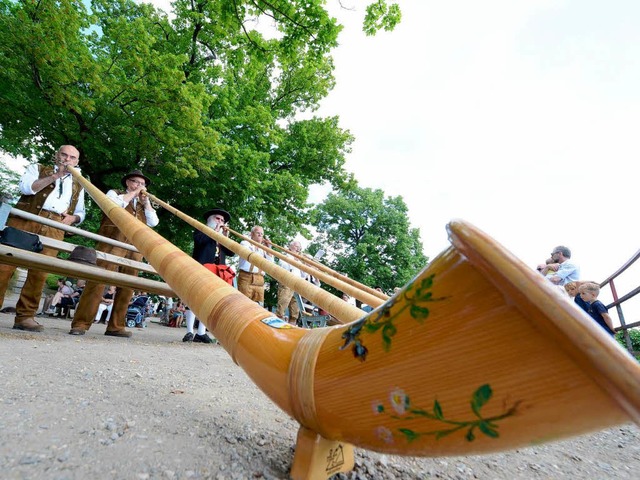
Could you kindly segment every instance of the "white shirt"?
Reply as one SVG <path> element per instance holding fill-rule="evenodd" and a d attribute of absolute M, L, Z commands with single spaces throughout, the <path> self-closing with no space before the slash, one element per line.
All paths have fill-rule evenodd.
<path fill-rule="evenodd" d="M 150 227 L 156 227 L 159 223 L 159 219 L 156 212 L 153 208 L 149 207 L 144 210 L 145 215 L 146 219 L 146 224 Z M 124 194 L 119 194 L 114 190 L 109 190 L 107 193 L 107 197 L 111 199 L 115 203 L 122 208 L 126 208 L 128 204 L 124 199 Z M 134 211 L 137 205 L 137 198 L 132 199 Z"/>
<path fill-rule="evenodd" d="M 70 173 L 60 179 L 56 179 L 54 185 L 54 189 L 46 198 L 43 205 L 43 210 L 50 211 L 58 214 L 67 213 L 69 207 L 71 203 L 72 195 L 73 178 Z M 37 193 L 32 188 L 33 183 L 39 179 L 39 164 L 30 164 L 27 168 L 19 183 L 20 192 L 25 195 L 34 195 Z M 81 188 L 73 214 L 78 216 L 80 220 L 76 223 L 81 223 L 85 217 L 84 188 Z M 58 167 L 54 166 L 54 172 L 58 172 Z"/>
<path fill-rule="evenodd" d="M 257 254 L 268 260 L 273 261 L 273 256 L 269 254 L 264 250 L 252 244 L 246 240 L 242 240 L 240 244 L 253 252 L 257 252 Z M 250 273 L 259 273 L 261 270 L 256 266 L 252 266 L 251 262 L 242 258 L 241 257 L 238 268 L 243 271 Z"/>
<path fill-rule="evenodd" d="M 299 268 L 292 265 L 281 259 L 279 261 L 279 266 L 288 271 L 296 276 L 298 276 L 306 280 L 307 279 L 309 275 L 305 272 L 301 271 Z M 290 255 L 285 255 L 294 259 L 296 259 Z"/>

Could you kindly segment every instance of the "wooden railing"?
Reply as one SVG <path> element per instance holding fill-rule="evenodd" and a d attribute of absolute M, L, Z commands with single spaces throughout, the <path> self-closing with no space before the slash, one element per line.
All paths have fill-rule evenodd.
<path fill-rule="evenodd" d="M 60 275 L 91 280 L 102 283 L 126 287 L 167 296 L 176 296 L 167 283 L 116 272 L 96 267 L 78 264 L 58 258 L 17 249 L 0 244 L 0 263 L 8 264 L 24 268 L 30 268 Z M 17 217 L 47 225 L 64 231 L 83 236 L 92 240 L 109 244 L 131 251 L 138 252 L 134 246 L 75 227 L 65 225 L 12 207 L 6 203 L 1 203 L 0 208 L 0 231 L 4 228 L 10 214 Z M 97 258 L 111 264 L 133 268 L 139 271 L 149 273 L 156 273 L 151 265 L 107 253 L 96 251 Z M 68 253 L 72 252 L 76 245 L 63 241 L 40 236 L 40 240 L 44 246 Z"/>
<path fill-rule="evenodd" d="M 627 349 L 632 353 L 639 353 L 633 351 L 631 340 L 629 336 L 628 330 L 635 327 L 640 326 L 640 321 L 636 321 L 627 324 L 622 308 L 622 304 L 634 297 L 640 292 L 640 286 L 634 288 L 629 292 L 620 297 L 616 288 L 615 280 L 624 272 L 628 270 L 636 261 L 640 259 L 640 250 L 638 250 L 627 262 L 614 273 L 600 284 L 601 289 L 607 285 L 610 287 L 613 299 L 610 304 L 606 305 L 608 309 L 615 307 L 621 325 L 615 331 L 622 331 Z"/>

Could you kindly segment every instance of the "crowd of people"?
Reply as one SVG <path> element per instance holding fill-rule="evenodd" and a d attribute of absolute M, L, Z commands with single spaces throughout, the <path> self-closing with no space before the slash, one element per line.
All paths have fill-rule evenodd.
<path fill-rule="evenodd" d="M 544 263 L 537 266 L 537 270 L 551 283 L 557 286 L 580 308 L 585 312 L 604 330 L 610 335 L 614 336 L 615 332 L 612 320 L 605 305 L 598 298 L 600 291 L 600 286 L 597 282 L 580 280 L 580 269 L 571 259 L 571 250 L 565 246 L 557 246 L 552 250 L 551 255 Z"/>
<path fill-rule="evenodd" d="M 47 273 L 29 269 L 15 309 L 14 329 L 40 333 L 45 327 L 35 319 L 45 313 L 52 313 L 56 316 L 70 317 L 70 310 L 74 310 L 69 334 L 82 336 L 96 323 L 106 324 L 105 335 L 126 338 L 133 334 L 126 327 L 127 312 L 131 305 L 134 291 L 128 287 L 103 284 L 92 280 L 79 280 L 75 288 L 61 279 L 58 291 L 45 301 L 43 312 L 36 313 L 40 303 Z M 20 210 L 68 225 L 80 225 L 85 218 L 85 192 L 78 182 L 74 181 L 70 168 L 79 169 L 80 153 L 73 145 L 64 145 L 56 152 L 53 165 L 35 164 L 28 166 L 19 183 L 20 197 L 16 205 Z M 107 197 L 134 217 L 152 228 L 159 224 L 159 218 L 146 192 L 152 181 L 141 170 L 134 170 L 121 178 L 121 188 L 108 190 Z M 226 258 L 234 256 L 233 252 L 197 229 L 194 234 L 193 258 L 227 282 L 233 285 L 235 273 L 226 263 Z M 264 305 L 265 272 L 249 260 L 241 259 L 238 266 L 237 287 L 239 291 L 260 305 Z M 184 323 L 188 329 L 182 341 L 208 343 L 213 341 L 206 333 L 206 326 L 197 320 L 189 306 L 179 302 L 173 307 L 167 298 L 164 308 L 170 309 L 174 325 L 180 326 Z M 60 240 L 64 239 L 64 231 L 35 221 L 10 216 L 6 225 L 28 232 Z M 294 298 L 294 290 L 279 284 L 277 316 L 295 323 L 301 313 Z M 226 236 L 231 215 L 223 209 L 216 208 L 206 212 L 203 217 L 208 227 Z M 135 261 L 142 261 L 142 254 L 105 242 L 97 242 L 95 250 Z M 97 234 L 124 243 L 130 243 L 109 217 L 103 214 Z M 137 276 L 138 272 L 134 267 L 115 264 L 102 259 L 94 259 L 92 264 L 105 270 Z M 3 302 L 7 288 L 16 266 L 0 265 L 0 307 Z M 265 250 L 244 239 L 240 244 L 252 252 L 252 261 L 259 257 L 274 262 L 273 256 Z M 267 247 L 272 246 L 261 225 L 254 225 L 249 236 L 254 242 Z M 315 283 L 318 281 L 285 261 L 281 261 L 279 265 L 296 275 Z M 42 254 L 53 257 L 58 255 L 56 248 L 44 247 Z M 291 242 L 291 252 L 301 252 L 300 242 Z"/>
<path fill-rule="evenodd" d="M 71 310 L 75 310 L 69 333 L 73 335 L 84 335 L 94 323 L 106 323 L 105 335 L 126 338 L 132 335 L 126 327 L 127 312 L 135 301 L 132 288 L 121 286 L 107 286 L 99 282 L 80 280 L 75 284 L 64 278 L 59 279 L 57 292 L 45 298 L 42 312 L 37 314 L 47 274 L 38 270 L 29 269 L 15 309 L 14 329 L 40 333 L 44 328 L 34 317 L 46 314 L 68 318 Z M 67 225 L 79 225 L 85 218 L 84 190 L 73 178 L 69 169 L 78 167 L 80 153 L 74 146 L 64 145 L 56 151 L 54 165 L 33 164 L 28 166 L 19 183 L 20 197 L 16 205 L 18 209 Z M 572 260 L 570 249 L 562 245 L 554 248 L 545 263 L 538 265 L 537 270 L 553 285 L 557 286 L 608 333 L 613 336 L 615 329 L 606 308 L 598 298 L 600 289 L 598 283 L 580 280 L 580 270 Z M 262 226 L 256 224 L 250 231 L 250 240 L 242 240 L 241 245 L 250 251 L 249 258 L 240 258 L 236 280 L 238 290 L 254 302 L 264 305 L 265 273 L 256 262 L 257 258 L 274 263 L 273 255 L 268 251 L 272 245 Z M 159 224 L 159 218 L 146 192 L 152 181 L 141 170 L 134 170 L 121 178 L 121 188 L 108 190 L 107 197 L 134 217 L 152 228 Z M 192 258 L 233 286 L 235 273 L 226 263 L 227 257 L 233 257 L 234 253 L 200 230 L 194 230 Z M 178 327 L 185 325 L 187 330 L 183 342 L 213 343 L 203 322 L 198 322 L 193 311 L 179 300 L 172 306 L 173 299 L 165 299 L 161 309 L 169 311 L 171 325 Z M 289 286 L 279 283 L 276 316 L 295 324 L 301 313 L 295 293 Z M 28 232 L 60 240 L 64 239 L 64 231 L 39 222 L 10 215 L 6 225 Z M 225 236 L 229 234 L 228 225 L 232 215 L 220 208 L 213 208 L 202 216 L 208 227 Z M 301 243 L 294 241 L 289 244 L 287 260 L 280 260 L 279 265 L 297 277 L 319 283 L 295 265 L 296 257 L 301 251 Z M 110 243 L 98 242 L 95 250 L 139 262 L 143 259 L 140 253 Z M 98 234 L 125 243 L 129 243 L 126 237 L 107 215 L 103 214 Z M 138 270 L 129 265 L 123 266 L 100 259 L 96 261 L 94 250 L 93 264 L 106 270 L 137 276 Z M 3 301 L 9 281 L 16 267 L 9 265 L 0 265 L 0 306 Z M 59 253 L 55 248 L 45 247 L 41 253 L 54 258 Z M 343 299 L 350 304 L 353 300 L 347 294 Z"/>
<path fill-rule="evenodd" d="M 42 310 L 36 316 L 48 315 L 59 318 L 69 318 L 71 310 L 75 308 L 86 285 L 86 280 L 80 279 L 74 284 L 71 280 L 60 277 L 57 281 L 57 290 L 54 294 L 50 294 L 45 297 Z"/>

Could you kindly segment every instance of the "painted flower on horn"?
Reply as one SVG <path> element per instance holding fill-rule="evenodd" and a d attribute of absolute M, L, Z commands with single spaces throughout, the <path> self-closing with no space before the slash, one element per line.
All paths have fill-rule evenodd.
<path fill-rule="evenodd" d="M 423 325 L 430 313 L 430 309 L 426 305 L 431 302 L 442 301 L 448 297 L 434 297 L 431 291 L 435 274 L 432 274 L 407 286 L 400 296 L 390 298 L 388 302 L 368 316 L 354 323 L 342 336 L 345 340 L 345 344 L 339 349 L 344 350 L 351 344 L 354 357 L 362 361 L 366 360 L 368 349 L 364 345 L 361 336 L 363 332 L 371 334 L 381 332 L 383 348 L 387 352 L 391 350 L 392 338 L 399 332 L 395 321 L 408 313 L 413 320 Z"/>
<path fill-rule="evenodd" d="M 409 399 L 402 389 L 396 389 L 391 392 L 390 397 L 391 406 L 395 410 L 398 415 L 403 415 L 409 407 Z"/>
<path fill-rule="evenodd" d="M 376 437 L 378 438 L 387 444 L 391 444 L 394 442 L 393 433 L 388 428 L 381 426 L 380 426 L 376 428 L 375 433 Z"/>
<path fill-rule="evenodd" d="M 489 438 L 499 438 L 499 422 L 516 414 L 520 401 L 514 403 L 500 414 L 487 417 L 482 414 L 481 409 L 492 399 L 493 391 L 489 384 L 483 384 L 473 394 L 470 402 L 471 412 L 475 418 L 468 420 L 460 419 L 456 420 L 446 417 L 442 405 L 435 399 L 431 410 L 412 405 L 408 396 L 403 389 L 397 388 L 390 391 L 389 399 L 393 412 L 387 412 L 383 404 L 374 401 L 375 412 L 379 414 L 387 413 L 391 421 L 405 422 L 411 420 L 413 428 L 399 427 L 395 429 L 379 426 L 375 430 L 375 435 L 387 443 L 393 443 L 387 437 L 397 431 L 410 443 L 424 436 L 433 436 L 437 441 L 456 432 L 465 432 L 465 439 L 470 442 L 475 440 L 478 432 Z M 415 429 L 416 421 L 422 419 L 429 427 L 435 422 L 441 428 L 421 430 Z"/>

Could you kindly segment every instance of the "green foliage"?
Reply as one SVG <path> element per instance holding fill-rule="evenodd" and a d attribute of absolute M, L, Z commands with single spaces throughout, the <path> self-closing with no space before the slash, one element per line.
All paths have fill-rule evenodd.
<path fill-rule="evenodd" d="M 58 289 L 58 285 L 57 283 L 59 278 L 64 278 L 59 275 L 55 274 L 48 274 L 46 278 L 45 284 L 48 289 L 56 290 Z"/>
<path fill-rule="evenodd" d="M 20 177 L 18 173 L 8 167 L 4 160 L 0 159 L 0 199 L 8 201 L 11 203 L 19 197 L 18 182 Z"/>
<path fill-rule="evenodd" d="M 399 5 L 397 3 L 387 4 L 386 0 L 377 0 L 376 2 L 369 4 L 366 8 L 366 14 L 363 26 L 363 31 L 369 36 L 374 35 L 381 29 L 388 31 L 392 31 L 401 20 L 401 13 Z"/>
<path fill-rule="evenodd" d="M 317 229 L 318 233 L 311 251 L 321 248 L 329 251 L 333 257 L 329 259 L 330 267 L 366 285 L 379 286 L 386 291 L 392 291 L 394 287 L 406 285 L 427 262 L 418 230 L 410 227 L 406 205 L 401 197 L 385 197 L 381 190 L 372 190 L 351 185 L 343 192 L 330 194 L 325 201 L 316 207 L 312 213 L 312 223 Z"/>
<path fill-rule="evenodd" d="M 232 212 L 231 228 L 242 231 L 256 224 L 266 225 L 270 238 L 283 245 L 298 232 L 310 237 L 308 190 L 314 184 L 329 184 L 352 204 L 346 221 L 368 219 L 356 232 L 325 230 L 333 247 L 347 255 L 335 261 L 338 268 L 365 283 L 391 288 L 405 283 L 426 262 L 417 231 L 410 229 L 402 199 L 383 199 L 382 191 L 351 190 L 355 183 L 343 166 L 354 137 L 340 126 L 338 117 L 300 119 L 300 112 L 314 112 L 334 85 L 332 52 L 342 27 L 327 13 L 324 0 L 175 0 L 171 17 L 150 5 L 129 0 L 54 0 L 28 1 L 0 0 L 0 151 L 46 162 L 61 144 L 73 144 L 81 151 L 81 171 L 102 191 L 119 187 L 122 176 L 139 167 L 152 179 L 151 192 L 179 210 L 197 218 L 215 205 Z M 191 251 L 192 228 L 165 211 L 160 211 L 159 233 L 185 251 Z M 399 7 L 380 1 L 370 5 L 365 22 L 368 35 L 381 28 L 389 31 L 400 19 Z M 83 229 L 96 231 L 102 214 L 90 201 Z M 326 220 L 343 215 L 331 202 Z M 72 236 L 67 240 L 91 246 L 92 241 Z M 17 178 L 8 178 L 1 186 L 13 187 Z"/>
<path fill-rule="evenodd" d="M 632 349 L 636 352 L 640 352 L 640 330 L 636 329 L 629 329 L 627 331 L 629 335 L 631 341 Z M 627 347 L 623 331 L 616 332 L 615 338 L 618 342 L 622 346 L 626 349 Z"/>
<path fill-rule="evenodd" d="M 120 187 L 120 177 L 138 167 L 153 179 L 152 193 L 194 217 L 213 206 L 223 206 L 233 214 L 232 227 L 240 231 L 258 222 L 267 225 L 273 238 L 288 237 L 305 228 L 309 184 L 328 182 L 338 189 L 349 179 L 343 167 L 353 137 L 338 126 L 338 118 L 294 119 L 299 112 L 314 110 L 334 85 L 331 51 L 336 45 L 340 26 L 329 16 L 321 0 L 201 0 L 197 2 L 176 0 L 172 18 L 150 5 L 127 0 L 94 0 L 89 8 L 80 0 L 43 0 L 39 2 L 0 0 L 0 150 L 42 161 L 50 158 L 58 146 L 71 143 L 80 149 L 82 170 L 101 191 Z M 192 229 L 163 211 L 158 231 L 180 247 L 188 248 Z"/>

